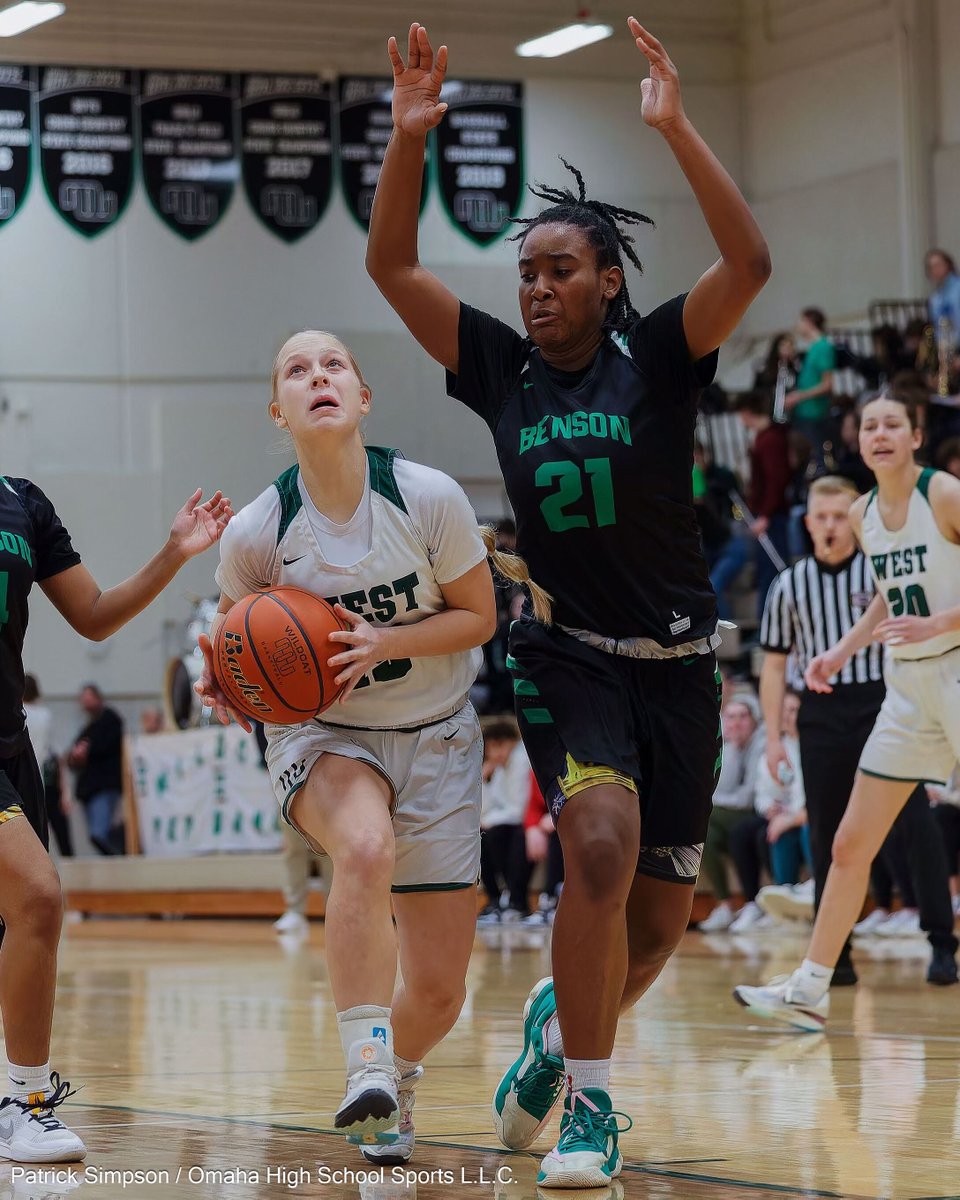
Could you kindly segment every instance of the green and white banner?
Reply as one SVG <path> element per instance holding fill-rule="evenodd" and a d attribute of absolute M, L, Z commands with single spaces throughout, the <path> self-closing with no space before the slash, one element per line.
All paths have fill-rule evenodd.
<path fill-rule="evenodd" d="M 175 857 L 197 854 L 279 850 L 282 845 L 279 810 L 267 771 L 263 766 L 255 739 L 235 725 L 131 738 L 131 758 L 142 851 L 145 855 Z"/>

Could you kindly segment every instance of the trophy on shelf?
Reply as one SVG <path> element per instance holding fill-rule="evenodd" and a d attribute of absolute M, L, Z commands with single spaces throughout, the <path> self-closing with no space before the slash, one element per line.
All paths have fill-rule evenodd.
<path fill-rule="evenodd" d="M 785 399 L 787 392 L 788 370 L 787 364 L 781 361 L 778 365 L 772 418 L 774 422 L 781 424 L 786 423 L 788 419 L 786 411 Z"/>
<path fill-rule="evenodd" d="M 218 600 L 204 597 L 192 597 L 193 611 L 186 627 L 180 655 L 169 660 L 165 673 L 164 700 L 168 725 L 174 729 L 186 729 L 209 723 L 209 712 L 205 714 L 199 698 L 192 687 L 199 680 L 203 665 L 203 657 L 197 642 L 200 633 L 209 633 L 210 627 L 218 608 Z"/>
<path fill-rule="evenodd" d="M 957 332 L 948 316 L 943 315 L 938 319 L 936 334 L 937 366 L 938 394 L 945 397 L 951 394 L 950 380 L 953 361 L 957 351 Z"/>

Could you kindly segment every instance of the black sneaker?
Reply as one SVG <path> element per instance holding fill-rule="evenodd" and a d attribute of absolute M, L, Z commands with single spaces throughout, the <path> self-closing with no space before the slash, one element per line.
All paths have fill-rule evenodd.
<path fill-rule="evenodd" d="M 928 983 L 942 986 L 946 986 L 958 983 L 958 967 L 953 954 L 946 947 L 933 947 L 931 959 L 926 978 Z"/>
<path fill-rule="evenodd" d="M 831 982 L 831 987 L 847 987 L 857 985 L 858 977 L 851 960 L 849 952 L 843 953 L 837 962 Z"/>

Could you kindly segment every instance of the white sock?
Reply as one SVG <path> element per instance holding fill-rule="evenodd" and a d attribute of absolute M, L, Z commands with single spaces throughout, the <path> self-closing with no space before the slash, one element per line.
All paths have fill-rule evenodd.
<path fill-rule="evenodd" d="M 797 973 L 803 992 L 812 1000 L 819 1000 L 826 994 L 829 989 L 834 970 L 816 963 L 809 959 L 804 959 Z"/>
<path fill-rule="evenodd" d="M 8 1061 L 9 1095 L 14 1098 L 25 1099 L 40 1094 L 45 1098 L 51 1094 L 50 1081 L 50 1069 L 49 1062 L 38 1066 L 21 1066 Z"/>
<path fill-rule="evenodd" d="M 361 1005 L 337 1013 L 338 1026 L 344 1057 L 349 1061 L 351 1046 L 358 1042 L 381 1041 L 386 1045 L 391 1057 L 393 1056 L 393 1036 L 391 1024 L 391 1009 L 373 1005 Z"/>
<path fill-rule="evenodd" d="M 547 1019 L 544 1024 L 542 1032 L 544 1040 L 544 1047 L 547 1053 L 558 1058 L 563 1058 L 564 1054 L 562 1037 L 556 1012 Z"/>
<path fill-rule="evenodd" d="M 602 1060 L 580 1060 L 565 1058 L 564 1063 L 568 1092 L 572 1093 L 588 1088 L 594 1088 L 609 1092 L 610 1059 Z"/>
<path fill-rule="evenodd" d="M 421 1060 L 408 1060 L 394 1053 L 394 1063 L 399 1076 L 401 1080 L 408 1078 L 414 1074 L 420 1065 Z"/>

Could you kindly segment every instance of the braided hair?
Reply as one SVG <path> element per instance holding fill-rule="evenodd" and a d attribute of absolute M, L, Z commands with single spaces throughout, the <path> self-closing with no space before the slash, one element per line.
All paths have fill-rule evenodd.
<path fill-rule="evenodd" d="M 578 195 L 569 188 L 556 188 L 540 183 L 529 186 L 530 193 L 551 205 L 534 216 L 527 218 L 510 218 L 511 222 L 524 227 L 509 239 L 522 242 L 532 229 L 547 224 L 556 223 L 574 226 L 583 230 L 597 254 L 597 265 L 600 270 L 614 266 L 624 270 L 623 255 L 642 273 L 643 267 L 633 247 L 633 237 L 621 230 L 618 223 L 655 225 L 651 219 L 640 213 L 586 197 L 586 186 L 581 172 L 561 156 L 560 161 L 574 176 L 578 185 Z M 638 316 L 631 303 L 625 275 L 623 282 L 605 317 L 604 328 L 612 332 L 624 332 Z"/>

